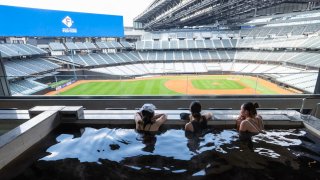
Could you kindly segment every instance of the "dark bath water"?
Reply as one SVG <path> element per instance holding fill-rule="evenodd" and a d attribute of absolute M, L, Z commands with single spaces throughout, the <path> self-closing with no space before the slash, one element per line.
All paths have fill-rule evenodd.
<path fill-rule="evenodd" d="M 320 179 L 320 145 L 318 140 L 302 129 L 284 130 L 268 130 L 267 134 L 263 134 L 253 137 L 253 149 L 248 148 L 247 143 L 240 142 L 238 134 L 235 130 L 211 130 L 199 137 L 187 138 L 183 130 L 171 129 L 155 135 L 142 135 L 131 129 L 112 129 L 106 128 L 96 129 L 88 127 L 74 133 L 62 134 L 55 135 L 56 142 L 47 149 L 45 153 L 13 179 L 139 179 L 237 179 L 305 179 Z"/>

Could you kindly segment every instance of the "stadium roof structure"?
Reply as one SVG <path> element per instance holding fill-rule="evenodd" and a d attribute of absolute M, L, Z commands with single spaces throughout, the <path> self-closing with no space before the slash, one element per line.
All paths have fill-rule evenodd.
<path fill-rule="evenodd" d="M 134 19 L 135 27 L 148 30 L 152 30 L 189 27 L 209 25 L 215 26 L 217 23 L 222 24 L 235 25 L 246 22 L 247 19 L 259 16 L 263 16 L 277 14 L 311 10 L 318 7 L 320 4 L 320 0 L 155 0 L 147 9 Z"/>

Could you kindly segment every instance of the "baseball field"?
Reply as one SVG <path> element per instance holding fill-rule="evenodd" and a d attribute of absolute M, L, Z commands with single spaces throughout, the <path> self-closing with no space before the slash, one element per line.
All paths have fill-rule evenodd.
<path fill-rule="evenodd" d="M 137 95 L 150 95 L 154 96 L 161 95 L 224 95 L 267 94 L 294 94 L 294 93 L 275 84 L 260 78 L 240 75 L 202 75 L 184 76 L 163 76 L 153 77 L 122 80 L 79 80 L 75 83 L 56 91 L 52 91 L 46 95 L 123 95 L 128 95 L 132 96 Z"/>

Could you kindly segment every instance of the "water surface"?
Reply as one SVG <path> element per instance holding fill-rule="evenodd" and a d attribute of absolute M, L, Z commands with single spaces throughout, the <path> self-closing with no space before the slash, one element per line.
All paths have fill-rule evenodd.
<path fill-rule="evenodd" d="M 302 129 L 280 130 L 270 130 L 265 134 L 261 134 L 253 137 L 253 149 L 248 148 L 247 144 L 239 141 L 238 133 L 234 130 L 209 130 L 201 136 L 186 137 L 184 130 L 171 129 L 154 135 L 150 134 L 141 134 L 132 129 L 114 129 L 106 128 L 96 129 L 88 127 L 79 130 L 73 134 L 56 134 L 56 143 L 46 149 L 47 153 L 23 172 L 15 179 L 165 179 L 205 179 L 209 178 L 232 179 L 320 179 L 320 147 L 319 141 Z"/>

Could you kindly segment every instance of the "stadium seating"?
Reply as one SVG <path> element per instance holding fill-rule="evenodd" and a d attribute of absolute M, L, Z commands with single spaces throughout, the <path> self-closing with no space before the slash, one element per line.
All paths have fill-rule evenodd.
<path fill-rule="evenodd" d="M 74 42 L 76 43 L 70 42 L 66 42 L 65 44 L 68 50 L 93 50 L 98 48 L 92 43 L 90 42 Z M 62 47 L 59 49 L 60 50 Z"/>
<path fill-rule="evenodd" d="M 108 64 L 108 62 L 99 54 L 91 53 L 93 54 L 89 54 L 87 55 L 91 58 L 89 59 L 93 59 L 99 64 Z"/>
<path fill-rule="evenodd" d="M 82 50 L 86 50 L 88 48 L 83 44 L 85 43 L 80 42 L 76 42 L 74 43 L 77 48 L 78 49 Z"/>
<path fill-rule="evenodd" d="M 80 50 L 78 46 L 76 46 L 76 44 L 72 42 L 66 42 L 65 44 L 68 50 Z"/>
<path fill-rule="evenodd" d="M 100 42 L 98 42 L 96 43 L 98 48 L 101 49 L 122 49 L 124 48 L 120 43 L 113 41 L 102 42 L 104 41 Z"/>
<path fill-rule="evenodd" d="M 22 81 L 12 82 L 9 84 L 12 95 L 29 95 L 42 90 L 48 87 L 47 85 L 31 80 L 20 80 Z"/>
<path fill-rule="evenodd" d="M 152 51 L 134 52 L 130 52 L 99 54 L 94 54 L 94 53 L 83 55 L 78 54 L 73 56 L 74 59 L 72 61 L 72 56 L 60 56 L 59 58 L 66 61 L 75 63 L 84 66 L 90 66 L 110 64 L 126 63 L 130 62 L 149 61 L 172 61 L 211 60 L 231 60 L 248 61 L 246 60 L 255 61 L 282 62 L 287 62 L 299 65 L 306 65 L 314 67 L 320 67 L 320 62 L 319 58 L 320 56 L 318 53 L 304 52 L 283 52 L 261 51 L 246 51 L 224 50 L 195 50 L 173 51 L 168 51 Z"/>
<path fill-rule="evenodd" d="M 112 47 L 114 47 L 111 49 L 122 49 L 123 47 L 121 44 L 115 41 L 112 41 L 110 42 Z"/>
<path fill-rule="evenodd" d="M 211 40 L 173 40 L 169 41 L 165 40 L 159 41 L 151 41 L 153 40 L 145 41 L 140 41 L 136 42 L 136 50 L 158 50 L 179 49 L 183 50 L 190 49 L 215 49 L 246 48 L 307 48 L 316 49 L 320 48 L 320 37 L 317 36 L 313 37 L 299 37 L 289 38 L 285 37 L 275 39 L 265 38 L 260 38 L 252 39 L 248 38 L 244 39 L 233 39 Z"/>
<path fill-rule="evenodd" d="M 310 72 L 306 73 L 301 72 L 297 74 L 292 74 L 286 75 L 276 79 L 279 81 L 290 85 L 307 91 L 311 93 L 313 93 L 317 79 L 318 75 L 318 72 L 316 71 L 308 71 Z"/>
<path fill-rule="evenodd" d="M 47 52 L 41 49 L 31 45 L 27 44 L 0 44 L 0 51 L 1 57 L 9 57 L 24 56 L 41 55 L 47 54 Z"/>
<path fill-rule="evenodd" d="M 96 42 L 97 47 L 100 49 L 107 49 L 107 45 L 106 47 L 105 43 L 101 42 Z"/>
<path fill-rule="evenodd" d="M 133 47 L 130 43 L 125 41 L 121 41 L 120 44 L 126 49 L 132 49 Z"/>
<path fill-rule="evenodd" d="M 60 66 L 52 62 L 47 59 L 41 58 L 37 58 L 37 59 L 17 60 L 13 60 L 4 62 L 5 68 L 6 68 L 7 76 L 8 76 L 13 78 L 8 78 L 10 79 L 21 76 L 27 76 L 41 73 L 54 70 L 58 68 L 60 68 Z"/>
<path fill-rule="evenodd" d="M 139 50 L 154 50 L 183 49 L 207 49 L 228 48 L 233 48 L 237 45 L 237 40 L 233 38 L 232 42 L 230 39 L 227 39 L 223 40 L 173 40 L 169 41 L 165 40 L 159 41 L 140 41 L 136 42 L 136 49 Z"/>
<path fill-rule="evenodd" d="M 52 51 L 65 51 L 66 50 L 65 46 L 61 43 L 55 42 L 51 42 L 50 41 L 49 46 Z"/>
<path fill-rule="evenodd" d="M 85 42 L 83 43 L 86 48 L 86 49 L 91 50 L 97 49 L 97 48 L 93 43 L 89 42 Z"/>

